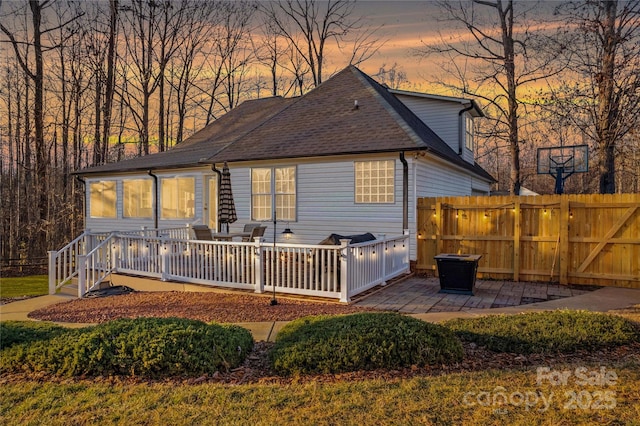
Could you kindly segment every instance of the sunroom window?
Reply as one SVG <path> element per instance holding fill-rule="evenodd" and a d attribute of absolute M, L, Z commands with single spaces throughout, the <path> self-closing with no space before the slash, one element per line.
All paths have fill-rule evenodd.
<path fill-rule="evenodd" d="M 90 216 L 93 218 L 116 218 L 116 181 L 99 181 L 90 183 Z"/>
<path fill-rule="evenodd" d="M 152 217 L 153 187 L 151 179 L 128 179 L 123 181 L 123 191 L 124 195 L 123 206 L 123 217 L 128 218 L 148 218 Z"/>
<path fill-rule="evenodd" d="M 296 221 L 296 167 L 276 167 L 274 168 L 253 168 L 251 171 L 251 186 L 252 190 L 251 199 L 251 220 L 262 221 L 273 219 L 273 204 L 276 206 L 277 219 L 285 221 Z"/>
<path fill-rule="evenodd" d="M 160 178 L 161 188 L 161 219 L 187 219 L 195 217 L 195 178 L 191 177 L 174 177 L 170 178 Z"/>
<path fill-rule="evenodd" d="M 358 161 L 354 163 L 355 179 L 355 203 L 394 203 L 395 173 L 395 161 L 391 160 L 384 160 L 382 161 Z"/>

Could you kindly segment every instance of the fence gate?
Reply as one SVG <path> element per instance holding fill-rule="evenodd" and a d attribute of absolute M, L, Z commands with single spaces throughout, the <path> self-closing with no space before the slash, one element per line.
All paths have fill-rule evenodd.
<path fill-rule="evenodd" d="M 458 253 L 481 254 L 479 277 L 520 281 L 552 281 L 564 284 L 588 284 L 640 288 L 640 194 L 583 195 L 444 197 L 418 199 L 417 246 L 417 270 L 436 271 L 434 256 L 440 253 Z"/>

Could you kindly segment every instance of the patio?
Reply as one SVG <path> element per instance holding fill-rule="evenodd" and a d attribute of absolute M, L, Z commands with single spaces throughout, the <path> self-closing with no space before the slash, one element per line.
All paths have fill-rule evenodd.
<path fill-rule="evenodd" d="M 593 291 L 593 287 L 586 286 L 582 288 L 575 286 L 566 286 L 553 283 L 543 283 L 483 280 L 476 280 L 475 295 L 450 294 L 439 293 L 440 285 L 437 277 L 421 277 L 415 276 L 383 288 L 370 294 L 355 302 L 357 306 L 411 314 L 464 311 L 472 309 L 478 309 L 501 308 L 559 299 L 580 295 Z"/>

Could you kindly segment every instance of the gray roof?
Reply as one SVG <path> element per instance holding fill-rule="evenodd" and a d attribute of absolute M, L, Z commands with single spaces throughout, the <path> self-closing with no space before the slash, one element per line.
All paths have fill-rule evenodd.
<path fill-rule="evenodd" d="M 476 164 L 471 164 L 463 160 L 437 135 L 387 89 L 353 66 L 349 66 L 308 93 L 298 98 L 286 99 L 280 97 L 246 101 L 169 151 L 80 170 L 78 174 L 86 174 L 183 167 L 212 163 L 252 161 L 382 152 L 415 151 L 427 151 L 489 180 L 494 180 L 489 174 Z"/>

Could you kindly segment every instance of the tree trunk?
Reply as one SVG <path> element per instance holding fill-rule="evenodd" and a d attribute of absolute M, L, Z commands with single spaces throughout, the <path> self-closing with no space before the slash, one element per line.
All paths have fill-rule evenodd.
<path fill-rule="evenodd" d="M 615 93 L 615 53 L 617 38 L 615 25 L 617 10 L 615 1 L 604 1 L 603 5 L 606 17 L 603 24 L 603 46 L 601 75 L 597 77 L 598 89 L 598 114 L 596 127 L 599 156 L 599 179 L 600 193 L 615 193 L 615 157 L 614 157 L 616 137 L 611 127 L 616 115 L 614 99 Z"/>

